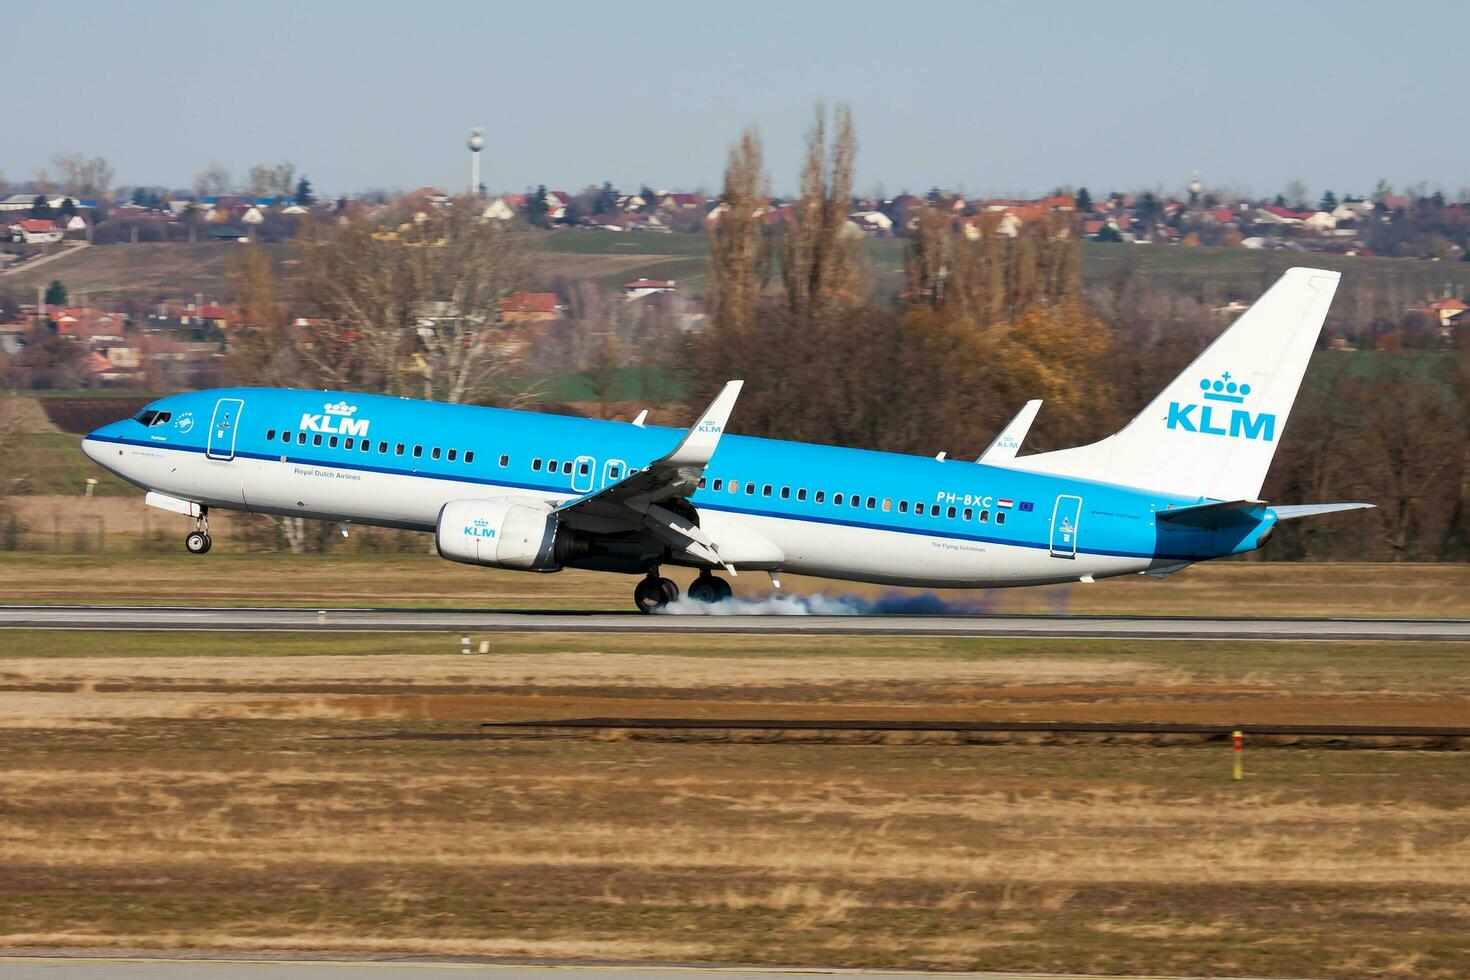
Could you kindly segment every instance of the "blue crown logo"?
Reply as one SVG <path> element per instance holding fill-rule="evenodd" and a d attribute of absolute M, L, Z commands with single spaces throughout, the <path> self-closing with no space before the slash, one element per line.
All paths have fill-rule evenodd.
<path fill-rule="evenodd" d="M 353 415 L 357 410 L 356 406 L 349 405 L 344 401 L 340 401 L 335 404 L 325 404 L 324 409 L 325 413 L 330 415 L 349 416 Z"/>
<path fill-rule="evenodd" d="M 1208 400 L 1233 403 L 1242 403 L 1244 399 L 1251 391 L 1251 386 L 1247 383 L 1236 384 L 1229 371 L 1224 371 L 1218 379 L 1212 381 L 1208 378 L 1202 378 L 1199 383 L 1204 399 Z"/>

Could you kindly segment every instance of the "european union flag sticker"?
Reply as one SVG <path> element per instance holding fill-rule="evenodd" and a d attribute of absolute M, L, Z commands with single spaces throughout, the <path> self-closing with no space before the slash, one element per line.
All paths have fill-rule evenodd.
<path fill-rule="evenodd" d="M 1019 510 L 1022 512 L 1030 512 L 1034 511 L 1034 502 L 1022 501 L 1019 504 Z"/>

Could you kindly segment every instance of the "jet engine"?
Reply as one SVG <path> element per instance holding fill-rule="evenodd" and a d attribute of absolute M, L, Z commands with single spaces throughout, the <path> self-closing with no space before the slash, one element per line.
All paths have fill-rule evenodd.
<path fill-rule="evenodd" d="M 452 501 L 442 506 L 437 522 L 435 538 L 439 555 L 448 560 L 469 564 L 542 572 L 558 571 L 567 562 L 583 556 L 590 551 L 590 539 L 585 535 L 564 527 L 546 502 L 524 497 L 496 497 L 492 498 Z"/>

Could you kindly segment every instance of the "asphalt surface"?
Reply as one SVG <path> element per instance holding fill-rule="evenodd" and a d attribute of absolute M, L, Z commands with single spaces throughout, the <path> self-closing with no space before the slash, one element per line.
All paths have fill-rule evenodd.
<path fill-rule="evenodd" d="M 1064 980 L 1068 975 L 1021 973 L 914 973 L 850 970 L 768 970 L 688 968 L 519 966 L 466 963 L 399 963 L 375 961 L 274 961 L 96 958 L 0 957 L 0 979 L 9 980 L 259 980 L 448 980 L 452 978 L 482 978 L 486 980 L 776 980 L 834 975 L 862 980 L 934 980 L 938 978 L 972 978 L 976 980 Z"/>
<path fill-rule="evenodd" d="M 1413 640 L 1470 641 L 1470 620 L 1288 619 L 1137 617 L 861 615 L 655 615 L 566 611 L 451 610 L 324 608 L 57 606 L 0 606 L 0 628 L 35 628 L 67 630 L 258 631 L 320 631 L 662 633 L 723 633 L 824 635 L 891 635 L 1238 640 Z"/>

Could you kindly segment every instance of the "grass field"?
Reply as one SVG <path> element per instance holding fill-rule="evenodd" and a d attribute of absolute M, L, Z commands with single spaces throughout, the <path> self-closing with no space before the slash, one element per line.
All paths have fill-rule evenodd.
<path fill-rule="evenodd" d="M 0 575 L 7 583 L 7 603 L 68 603 L 386 606 L 398 607 L 630 609 L 632 577 L 576 571 L 539 575 L 464 566 L 429 556 L 430 536 L 419 536 L 424 554 L 242 554 L 240 544 L 221 535 L 206 558 L 174 553 L 139 553 L 125 540 L 128 550 L 80 554 L 0 553 Z M 1196 566 L 1162 580 L 1135 575 L 1083 585 L 947 592 L 909 608 L 941 611 L 941 600 L 956 614 L 1004 613 L 1211 616 L 1389 616 L 1460 618 L 1470 616 L 1470 566 L 1279 563 L 1248 561 L 1219 561 Z M 783 592 L 874 601 L 924 595 L 917 592 L 785 575 Z M 738 595 L 756 599 L 772 592 L 766 575 L 748 573 L 733 580 Z M 153 528 L 176 527 L 179 541 L 188 521 L 155 511 Z M 674 579 L 686 585 L 692 572 L 668 569 Z M 106 526 L 116 531 L 122 518 L 111 516 Z M 74 525 L 83 532 L 94 526 L 82 520 Z M 66 523 L 63 544 L 70 540 L 72 523 Z"/>
<path fill-rule="evenodd" d="M 1145 246 L 1084 242 L 1082 273 L 1088 283 L 1111 282 L 1124 271 L 1196 292 L 1209 283 L 1221 287 L 1229 297 L 1249 298 L 1263 289 L 1289 266 L 1302 264 L 1343 271 L 1346 284 L 1371 283 L 1377 288 L 1395 287 L 1406 302 L 1441 292 L 1447 284 L 1459 294 L 1470 290 L 1470 263 L 1434 263 L 1418 260 L 1200 247 Z M 32 276 L 20 271 L 4 281 L 21 292 L 60 278 L 76 300 L 204 294 L 215 299 L 229 299 L 228 263 L 243 246 L 228 243 L 115 245 L 81 249 L 74 255 L 37 269 Z M 639 232 L 623 234 L 581 230 L 559 230 L 535 235 L 537 265 L 544 277 L 587 278 L 613 289 L 636 277 L 676 280 L 684 293 L 702 294 L 707 287 L 707 237 Z M 898 285 L 906 243 L 900 239 L 867 239 L 863 245 L 870 268 L 884 289 Z M 292 245 L 268 245 L 284 275 L 291 275 L 296 262 Z"/>
<path fill-rule="evenodd" d="M 1470 781 L 1462 753 L 1248 747 L 1246 781 L 1229 780 L 1229 751 L 1221 746 L 961 744 L 939 739 L 875 744 L 638 741 L 619 737 L 458 739 L 484 720 L 613 713 L 902 717 L 1210 717 L 1328 712 L 1358 722 L 1396 706 L 1465 716 L 1470 669 L 1462 650 L 1439 644 L 1245 644 L 1197 649 L 1183 643 L 767 638 L 492 636 L 492 654 L 463 656 L 449 636 L 64 634 L 8 632 L 0 656 L 0 945 L 365 950 L 844 966 L 1299 976 L 1462 977 L 1470 968 Z"/>

